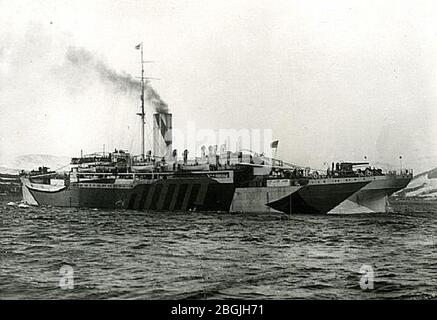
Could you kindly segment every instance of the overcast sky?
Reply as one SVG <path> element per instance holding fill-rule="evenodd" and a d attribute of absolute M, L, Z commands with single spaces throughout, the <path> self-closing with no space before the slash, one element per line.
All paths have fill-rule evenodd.
<path fill-rule="evenodd" d="M 274 139 L 280 139 L 278 155 L 285 160 L 320 167 L 326 162 L 337 160 L 362 160 L 365 155 L 371 161 L 399 165 L 399 155 L 403 156 L 403 165 L 423 170 L 437 166 L 437 1 L 150 1 L 146 0 L 68 1 L 0 1 L 0 156 L 39 153 L 73 156 L 79 154 L 81 149 L 91 153 L 105 144 L 108 148 L 120 147 L 138 151 L 139 125 L 136 114 L 139 100 L 97 83 L 95 72 L 73 66 L 65 54 L 72 48 L 88 52 L 114 70 L 138 76 L 138 52 L 133 47 L 143 41 L 145 58 L 156 62 L 147 66 L 147 75 L 160 78 L 152 83 L 174 114 L 174 126 L 184 128 L 188 120 L 195 121 L 197 128 L 272 128 Z"/>

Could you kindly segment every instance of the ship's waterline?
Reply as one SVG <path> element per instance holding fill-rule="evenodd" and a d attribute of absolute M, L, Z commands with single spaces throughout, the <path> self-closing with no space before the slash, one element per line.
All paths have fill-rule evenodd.
<path fill-rule="evenodd" d="M 23 185 L 23 198 L 26 203 L 34 205 L 48 205 L 66 207 L 119 208 L 142 210 L 200 211 L 243 212 L 283 212 L 288 214 L 293 213 L 345 213 L 386 212 L 387 197 L 407 184 L 410 179 L 410 175 L 398 176 L 392 176 L 326 179 L 313 180 L 303 186 L 291 185 L 292 180 L 281 179 L 281 183 L 286 185 L 272 185 L 268 187 L 235 187 L 232 171 L 214 171 L 209 177 L 203 174 L 178 177 L 168 175 L 166 179 L 144 180 L 115 179 L 108 183 L 88 181 L 71 184 L 67 186 L 49 185 L 34 183 L 28 178 L 21 178 Z"/>

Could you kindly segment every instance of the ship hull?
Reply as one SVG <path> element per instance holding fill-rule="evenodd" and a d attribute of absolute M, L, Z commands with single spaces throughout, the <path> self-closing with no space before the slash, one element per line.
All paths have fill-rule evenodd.
<path fill-rule="evenodd" d="M 278 211 L 288 214 L 325 214 L 345 200 L 347 198 L 368 184 L 368 181 L 360 181 L 350 182 L 346 181 L 342 182 L 314 184 L 307 185 L 288 195 L 277 200 L 267 203 L 268 206 Z"/>
<path fill-rule="evenodd" d="M 230 210 L 230 212 L 252 212 L 257 213 L 280 212 L 282 211 L 267 205 L 272 201 L 278 200 L 293 194 L 304 187 L 301 186 L 282 186 L 279 187 L 236 188 Z"/>
<path fill-rule="evenodd" d="M 325 214 L 329 212 L 368 184 L 370 180 L 351 181 L 353 179 L 336 179 L 317 180 L 305 185 L 236 188 L 232 182 L 220 182 L 208 177 L 183 177 L 179 178 L 163 179 L 151 182 L 134 182 L 129 180 L 112 183 L 90 182 L 74 183 L 68 186 L 55 186 L 35 184 L 28 179 L 22 178 L 24 199 L 28 204 L 57 206 L 62 207 L 81 207 L 114 209 L 115 208 L 145 211 L 203 211 L 226 212 L 275 212 L 303 214 Z"/>
<path fill-rule="evenodd" d="M 410 175 L 393 175 L 391 176 L 373 177 L 370 183 L 358 191 L 354 193 L 345 200 L 328 212 L 330 214 L 346 214 L 369 213 L 387 212 L 389 205 L 388 198 L 394 193 L 406 187 L 413 177 Z"/>
<path fill-rule="evenodd" d="M 23 198 L 26 203 L 33 205 L 46 205 L 64 207 L 81 207 L 119 209 L 170 211 L 229 211 L 235 189 L 233 183 L 221 183 L 207 177 L 196 178 L 166 179 L 151 183 L 122 184 L 94 183 L 90 182 L 74 184 L 66 187 L 58 188 L 31 183 L 28 179 L 22 177 L 23 191 Z"/>

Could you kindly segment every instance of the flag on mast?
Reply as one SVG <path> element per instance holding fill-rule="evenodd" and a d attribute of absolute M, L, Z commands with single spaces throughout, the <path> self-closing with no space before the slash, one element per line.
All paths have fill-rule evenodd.
<path fill-rule="evenodd" d="M 272 157 L 276 158 L 278 146 L 279 140 L 276 140 L 272 142 L 271 145 L 271 149 L 272 149 L 276 150 L 274 152 L 274 156 Z"/>
<path fill-rule="evenodd" d="M 141 43 L 137 45 L 136 44 L 135 49 L 137 49 L 137 50 L 141 48 Z"/>
<path fill-rule="evenodd" d="M 273 141 L 271 144 L 271 148 L 277 148 L 278 146 L 279 140 L 275 140 L 277 141 Z"/>

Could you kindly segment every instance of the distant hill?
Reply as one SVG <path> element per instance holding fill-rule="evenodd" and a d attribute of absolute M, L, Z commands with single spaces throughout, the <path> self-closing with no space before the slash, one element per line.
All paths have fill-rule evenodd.
<path fill-rule="evenodd" d="M 433 199 L 437 199 L 437 168 L 424 172 L 414 177 L 411 181 L 406 188 L 396 193 L 395 195 L 401 197 L 415 197 Z"/>
<path fill-rule="evenodd" d="M 52 170 L 59 170 L 57 169 L 68 171 L 69 169 L 70 157 L 62 156 L 58 156 L 43 154 L 30 154 L 26 155 L 18 156 L 0 165 L 0 173 L 17 173 L 22 170 L 31 170 L 38 169 L 38 167 L 44 166 L 48 167 Z"/>

